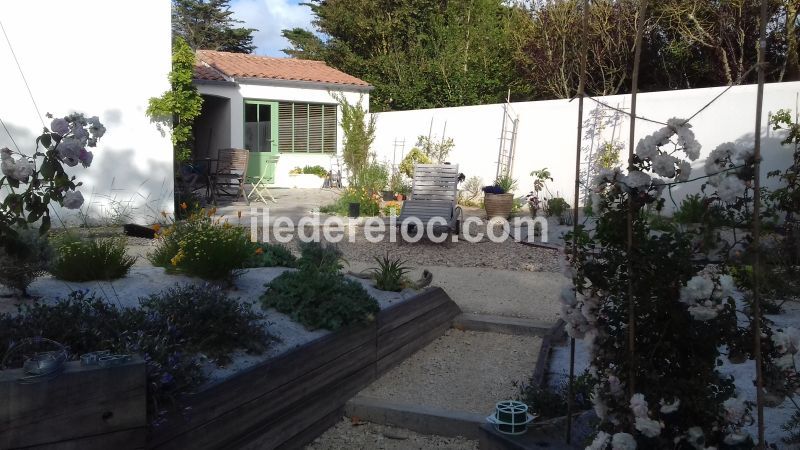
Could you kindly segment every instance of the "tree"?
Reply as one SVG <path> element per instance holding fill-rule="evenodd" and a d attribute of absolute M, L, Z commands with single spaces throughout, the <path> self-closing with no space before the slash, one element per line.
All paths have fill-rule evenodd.
<path fill-rule="evenodd" d="M 146 113 L 163 134 L 165 127 L 171 131 L 173 147 L 176 162 L 185 161 L 191 158 L 192 142 L 192 125 L 196 117 L 200 114 L 202 103 L 202 98 L 197 91 L 196 87 L 192 84 L 195 56 L 194 52 L 182 38 L 176 38 L 173 44 L 172 69 L 168 77 L 172 88 L 160 97 L 150 99 Z"/>
<path fill-rule="evenodd" d="M 517 39 L 513 36 L 523 28 L 517 23 L 526 20 L 522 8 L 506 5 L 502 0 L 472 0 L 461 2 L 414 0 L 389 1 L 385 0 L 313 0 L 309 5 L 316 17 L 314 23 L 317 30 L 329 37 L 325 42 L 306 29 L 283 30 L 292 47 L 283 51 L 298 58 L 321 59 L 330 65 L 367 81 L 376 86 L 371 97 L 372 110 L 385 110 L 456 106 L 504 101 L 509 88 L 520 98 L 527 98 L 523 91 L 528 84 L 516 76 L 512 55 Z"/>
<path fill-rule="evenodd" d="M 252 28 L 236 27 L 244 21 L 235 19 L 229 5 L 229 0 L 172 0 L 172 30 L 173 38 L 181 37 L 193 50 L 205 49 L 241 53 L 252 53 L 255 49 L 252 33 L 258 30 Z"/>

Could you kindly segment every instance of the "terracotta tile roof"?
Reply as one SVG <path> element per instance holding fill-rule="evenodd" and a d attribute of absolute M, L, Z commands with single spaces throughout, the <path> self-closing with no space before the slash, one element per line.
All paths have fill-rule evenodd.
<path fill-rule="evenodd" d="M 195 68 L 195 79 L 203 80 L 222 81 L 228 78 L 254 78 L 325 83 L 362 86 L 366 87 L 371 86 L 364 81 L 328 66 L 324 62 L 318 61 L 289 58 L 279 58 L 259 56 L 247 54 L 222 52 L 207 50 L 198 50 Z"/>

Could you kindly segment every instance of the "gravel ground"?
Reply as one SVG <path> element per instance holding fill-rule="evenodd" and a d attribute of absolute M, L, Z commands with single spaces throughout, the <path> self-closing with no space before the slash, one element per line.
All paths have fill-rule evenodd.
<path fill-rule="evenodd" d="M 433 275 L 432 285 L 442 287 L 464 312 L 534 319 L 553 323 L 557 320 L 560 309 L 559 295 L 564 286 L 569 285 L 569 280 L 560 273 L 546 272 L 530 272 L 506 270 L 488 270 L 484 268 L 432 266 L 416 266 L 407 276 L 413 280 L 420 279 L 423 268 L 429 270 Z M 350 262 L 346 269 L 357 272 L 375 267 L 375 261 L 370 262 Z"/>
<path fill-rule="evenodd" d="M 497 401 L 516 397 L 517 390 L 512 383 L 516 381 L 529 381 L 538 355 L 541 339 L 533 336 L 517 336 L 450 329 L 444 335 L 413 355 L 361 392 L 360 395 L 389 400 L 394 402 L 428 406 L 449 410 L 490 414 Z"/>
<path fill-rule="evenodd" d="M 365 422 L 357 422 L 356 426 L 351 419 L 345 418 L 336 425 L 325 432 L 305 448 L 309 450 L 340 450 L 344 449 L 353 450 L 359 449 L 370 450 L 376 449 L 395 450 L 418 450 L 437 449 L 462 450 L 479 449 L 478 442 L 461 438 L 453 438 L 418 434 L 408 430 Z"/>
<path fill-rule="evenodd" d="M 559 272 L 560 268 L 557 250 L 548 249 L 524 245 L 511 240 L 499 243 L 488 241 L 477 243 L 471 243 L 464 241 L 436 244 L 424 240 L 416 243 L 399 243 L 384 242 L 372 243 L 362 239 L 352 243 L 343 241 L 339 245 L 346 258 L 351 261 L 373 261 L 373 257 L 384 257 L 387 253 L 393 258 L 399 258 L 406 261 L 413 266 L 438 266 L 483 268 L 535 272 Z"/>

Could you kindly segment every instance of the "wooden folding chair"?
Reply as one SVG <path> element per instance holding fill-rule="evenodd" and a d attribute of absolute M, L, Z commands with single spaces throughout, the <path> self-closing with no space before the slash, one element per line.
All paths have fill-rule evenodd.
<path fill-rule="evenodd" d="M 212 201 L 216 205 L 218 197 L 232 197 L 234 201 L 240 197 L 249 205 L 249 201 L 245 192 L 245 185 L 249 156 L 249 151 L 245 149 L 235 149 L 230 148 L 219 150 L 216 169 L 211 177 L 212 187 Z"/>

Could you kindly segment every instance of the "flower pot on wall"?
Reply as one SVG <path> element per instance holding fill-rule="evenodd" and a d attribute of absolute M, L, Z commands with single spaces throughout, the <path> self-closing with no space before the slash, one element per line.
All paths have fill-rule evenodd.
<path fill-rule="evenodd" d="M 382 200 L 385 201 L 390 201 L 395 200 L 394 192 L 385 190 L 383 191 L 382 192 Z"/>
<path fill-rule="evenodd" d="M 490 218 L 497 217 L 508 218 L 511 214 L 514 199 L 513 194 L 509 193 L 501 194 L 494 194 L 486 193 L 484 197 L 484 207 L 486 212 L 487 218 L 492 219 Z"/>

